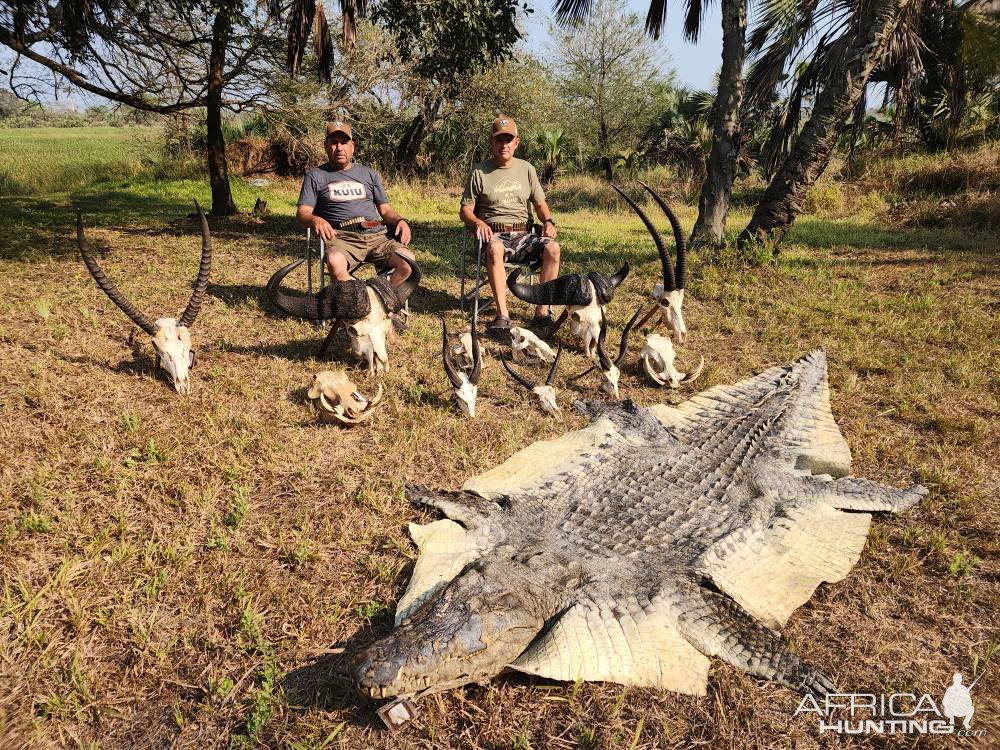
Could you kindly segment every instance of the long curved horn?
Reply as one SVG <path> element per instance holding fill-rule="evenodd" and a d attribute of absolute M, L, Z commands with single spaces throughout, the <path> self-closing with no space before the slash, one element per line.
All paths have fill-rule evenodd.
<path fill-rule="evenodd" d="M 623 331 L 620 343 L 618 356 L 614 362 L 615 366 L 620 366 L 627 352 L 629 335 L 639 316 L 643 311 L 641 305 L 633 315 L 626 325 Z"/>
<path fill-rule="evenodd" d="M 607 333 L 607 324 L 605 315 L 602 308 L 601 325 L 597 345 L 598 358 L 602 371 L 608 372 L 612 368 L 612 363 L 604 350 L 603 346 Z"/>
<path fill-rule="evenodd" d="M 447 333 L 446 323 L 442 316 L 442 356 L 444 369 L 450 381 L 455 388 L 461 388 L 462 382 L 450 359 L 448 348 Z"/>
<path fill-rule="evenodd" d="M 333 312 L 332 295 L 326 294 L 322 297 L 311 295 L 300 297 L 295 297 L 285 294 L 281 289 L 281 282 L 289 273 L 303 263 L 303 258 L 290 263 L 273 274 L 266 286 L 267 294 L 273 305 L 286 314 L 295 317 L 311 320 L 329 319 L 335 317 Z"/>
<path fill-rule="evenodd" d="M 592 297 L 587 278 L 579 274 L 570 274 L 536 285 L 522 284 L 516 281 L 522 269 L 518 268 L 513 270 L 507 279 L 507 286 L 514 295 L 523 301 L 538 305 L 589 305 Z"/>
<path fill-rule="evenodd" d="M 396 295 L 401 305 L 406 302 L 409 296 L 418 288 L 422 275 L 421 270 L 416 261 L 400 253 L 395 254 L 400 258 L 410 267 L 411 275 L 396 288 Z"/>
<path fill-rule="evenodd" d="M 671 225 L 676 245 L 676 269 L 675 273 L 676 289 L 684 289 L 686 278 L 686 242 L 678 220 L 674 213 L 660 196 L 644 183 L 638 183 L 647 190 L 663 211 Z"/>
<path fill-rule="evenodd" d="M 472 354 L 473 364 L 473 368 L 469 376 L 469 381 L 477 387 L 480 381 L 482 361 L 477 329 L 478 317 L 478 297 L 475 301 L 471 329 Z"/>
<path fill-rule="evenodd" d="M 179 324 L 188 327 L 193 325 L 199 312 L 209 280 L 212 258 L 212 248 L 210 232 L 206 216 L 202 211 L 197 201 L 194 202 L 200 221 L 202 237 L 202 249 L 199 270 L 194 289 L 186 307 L 179 319 Z"/>
<path fill-rule="evenodd" d="M 657 248 L 661 262 L 664 290 L 671 291 L 676 288 L 674 274 L 669 255 L 662 237 L 649 218 L 635 202 L 621 189 L 616 185 L 611 185 L 623 198 L 638 215 L 651 235 Z"/>
<path fill-rule="evenodd" d="M 553 362 L 546 380 L 546 385 L 551 386 L 555 378 L 556 373 L 561 356 L 562 349 L 562 345 L 560 344 L 557 350 L 557 354 Z"/>
<path fill-rule="evenodd" d="M 500 358 L 504 367 L 513 379 L 528 390 L 531 391 L 536 387 L 536 384 L 526 379 L 514 371 L 509 365 L 502 352 L 500 352 Z"/>
<path fill-rule="evenodd" d="M 153 322 L 128 301 L 105 274 L 98 264 L 85 237 L 82 220 L 82 213 L 78 208 L 77 213 L 77 240 L 81 255 L 90 273 L 102 291 L 138 326 L 148 335 L 153 336 L 156 330 Z"/>

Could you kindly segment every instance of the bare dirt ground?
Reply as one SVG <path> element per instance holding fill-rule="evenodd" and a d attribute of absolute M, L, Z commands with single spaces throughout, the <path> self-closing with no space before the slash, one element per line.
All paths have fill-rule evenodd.
<path fill-rule="evenodd" d="M 820 734 L 815 715 L 792 716 L 800 696 L 714 662 L 705 699 L 604 684 L 560 684 L 513 676 L 427 698 L 418 721 L 397 735 L 386 733 L 368 704 L 337 676 L 338 655 L 346 642 L 365 643 L 386 632 L 415 557 L 405 522 L 435 518 L 402 499 L 405 482 L 454 488 L 530 443 L 584 425 L 568 407 L 572 397 L 600 398 L 594 375 L 563 391 L 565 420 L 548 419 L 508 382 L 493 351 L 486 361 L 477 418 L 463 419 L 452 405 L 439 357 L 439 312 L 456 328 L 458 231 L 452 213 L 427 202 L 409 207 L 427 286 L 413 297 L 411 330 L 392 346 L 385 405 L 368 426 L 350 431 L 317 424 L 304 396 L 323 331 L 276 315 L 262 293 L 267 276 L 302 249 L 287 219 L 215 221 L 212 284 L 194 332 L 199 357 L 189 397 L 178 397 L 155 370 L 143 335 L 128 343 L 131 325 L 93 283 L 75 251 L 68 201 L 25 198 L 8 202 L 0 252 L 0 515 L 0 748 L 626 748 L 997 747 L 1000 742 L 998 512 L 1000 420 L 997 319 L 1000 308 L 996 237 L 957 230 L 896 230 L 805 218 L 775 265 L 749 266 L 732 257 L 691 257 L 685 363 L 707 358 L 700 387 L 736 380 L 822 345 L 829 352 L 833 412 L 855 456 L 854 474 L 901 486 L 918 478 L 931 495 L 903 517 L 877 517 L 861 560 L 844 582 L 822 586 L 783 631 L 796 651 L 849 691 L 929 693 L 939 700 L 954 671 L 982 676 L 974 691 L 976 738 L 890 739 Z M 84 204 L 102 266 L 131 300 L 155 317 L 181 311 L 197 269 L 199 240 L 185 202 L 123 211 L 113 195 Z M 631 215 L 563 214 L 564 270 L 613 269 L 626 257 L 636 269 L 608 311 L 618 331 L 655 280 L 659 267 L 648 237 Z M 649 386 L 636 365 L 637 337 L 623 379 L 623 394 L 644 405 L 675 397 Z M 579 353 L 571 350 L 559 381 L 586 367 Z M 362 389 L 375 385 L 355 367 Z"/>

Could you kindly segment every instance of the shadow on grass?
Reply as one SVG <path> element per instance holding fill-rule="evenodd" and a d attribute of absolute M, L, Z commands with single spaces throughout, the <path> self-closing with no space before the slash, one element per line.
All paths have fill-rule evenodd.
<path fill-rule="evenodd" d="M 787 242 L 807 245 L 818 248 L 832 248 L 844 246 L 866 249 L 910 249 L 938 251 L 963 251 L 991 255 L 995 253 L 997 238 L 989 232 L 978 232 L 972 229 L 946 228 L 937 229 L 921 228 L 896 228 L 888 229 L 871 224 L 863 224 L 810 216 L 798 219 L 789 233 Z"/>

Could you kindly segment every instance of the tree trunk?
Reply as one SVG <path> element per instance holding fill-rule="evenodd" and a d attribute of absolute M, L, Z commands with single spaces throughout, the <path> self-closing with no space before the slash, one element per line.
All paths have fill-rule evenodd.
<path fill-rule="evenodd" d="M 439 99 L 424 102 L 422 107 L 405 130 L 396 149 L 395 156 L 397 169 L 404 173 L 410 174 L 417 171 L 417 159 L 421 145 L 427 137 L 433 124 L 437 120 L 443 101 Z"/>
<path fill-rule="evenodd" d="M 722 0 L 723 49 L 718 91 L 713 110 L 713 140 L 711 150 L 706 161 L 706 175 L 699 201 L 699 214 L 692 233 L 692 242 L 699 241 L 715 244 L 722 242 L 735 177 L 741 138 L 740 116 L 744 89 L 743 69 L 745 57 L 746 0 Z"/>
<path fill-rule="evenodd" d="M 741 245 L 753 240 L 774 242 L 776 246 L 801 210 L 806 193 L 826 168 L 840 130 L 862 94 L 870 74 L 881 58 L 897 17 L 897 0 L 868 0 L 855 15 L 839 61 L 833 68 L 825 87 L 817 96 L 812 113 L 788 156 L 770 183 L 750 222 L 738 238 Z"/>
<path fill-rule="evenodd" d="M 218 11 L 213 24 L 206 103 L 207 156 L 212 198 L 211 216 L 228 216 L 237 212 L 230 187 L 225 149 L 225 139 L 222 128 L 222 96 L 223 92 L 225 56 L 231 24 L 227 11 L 223 8 Z"/>

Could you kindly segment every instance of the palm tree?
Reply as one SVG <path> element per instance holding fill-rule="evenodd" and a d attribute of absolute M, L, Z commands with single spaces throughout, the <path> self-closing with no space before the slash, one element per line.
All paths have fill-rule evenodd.
<path fill-rule="evenodd" d="M 692 236 L 693 240 L 717 243 L 722 240 L 736 172 L 741 140 L 741 112 L 743 96 L 743 70 L 745 58 L 746 0 L 721 0 L 723 37 L 722 66 L 711 119 L 712 145 L 706 161 L 706 175 L 699 201 L 699 212 Z M 704 12 L 710 0 L 686 0 L 684 34 L 689 41 L 698 41 Z M 562 23 L 575 22 L 590 13 L 592 0 L 556 0 L 555 9 L 557 20 Z M 659 37 L 666 22 L 667 0 L 650 0 L 645 26 L 648 33 L 655 39 Z"/>

